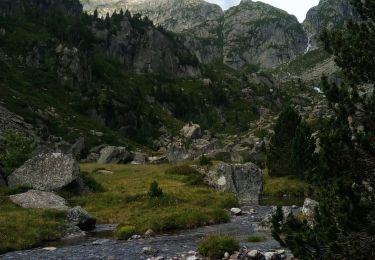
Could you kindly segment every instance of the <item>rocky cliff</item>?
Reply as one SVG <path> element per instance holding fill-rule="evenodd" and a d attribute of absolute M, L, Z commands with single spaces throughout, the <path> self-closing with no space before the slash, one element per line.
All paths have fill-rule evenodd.
<path fill-rule="evenodd" d="M 344 23 L 350 19 L 358 19 L 359 15 L 353 6 L 351 5 L 349 0 L 320 0 L 319 5 L 309 10 L 303 25 L 308 35 L 309 39 L 309 46 L 308 50 L 312 50 L 318 48 L 319 44 L 318 39 L 321 32 L 325 29 L 331 29 L 338 26 L 342 26 Z"/>
<path fill-rule="evenodd" d="M 85 10 L 92 13 L 97 9 L 102 16 L 106 14 L 128 9 L 132 13 L 139 13 L 146 16 L 156 24 L 180 35 L 179 37 L 184 43 L 196 56 L 201 63 L 222 62 L 236 69 L 241 68 L 246 65 L 259 65 L 263 67 L 271 67 L 288 61 L 304 51 L 307 45 L 307 38 L 302 27 L 295 17 L 269 5 L 248 0 L 243 0 L 240 5 L 223 12 L 219 6 L 200 0 L 167 0 L 157 1 L 135 0 L 109 1 L 97 0 L 81 0 Z"/>
<path fill-rule="evenodd" d="M 264 67 L 272 67 L 289 61 L 303 52 L 307 44 L 307 40 L 306 35 L 296 17 L 290 15 L 286 12 L 266 4 L 249 0 L 242 0 L 238 6 L 229 9 L 225 14 L 224 24 L 223 28 L 224 42 L 223 55 L 224 53 L 224 63 L 234 68 L 240 68 L 247 64 L 255 64 Z"/>

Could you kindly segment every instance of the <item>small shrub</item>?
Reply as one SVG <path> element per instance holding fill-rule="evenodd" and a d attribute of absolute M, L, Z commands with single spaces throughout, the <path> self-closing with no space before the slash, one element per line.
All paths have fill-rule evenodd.
<path fill-rule="evenodd" d="M 117 239 L 124 240 L 126 240 L 130 238 L 134 235 L 136 234 L 136 230 L 134 226 L 119 226 L 116 231 L 116 235 Z"/>
<path fill-rule="evenodd" d="M 212 163 L 211 159 L 207 157 L 204 155 L 202 155 L 199 159 L 199 165 L 204 166 L 211 166 L 212 164 Z"/>
<path fill-rule="evenodd" d="M 23 134 L 18 132 L 9 132 L 5 134 L 5 139 L 3 143 L 2 147 L 0 147 L 0 160 L 5 176 L 10 175 L 13 171 L 19 167 L 27 160 L 31 157 L 31 155 L 35 148 L 34 142 Z"/>
<path fill-rule="evenodd" d="M 161 197 L 163 196 L 163 192 L 161 188 L 160 188 L 158 183 L 157 181 L 153 181 L 150 185 L 149 194 L 149 196 L 153 198 L 156 197 Z"/>
<path fill-rule="evenodd" d="M 258 235 L 251 235 L 247 238 L 247 242 L 256 243 L 261 242 L 265 240 L 265 237 Z"/>
<path fill-rule="evenodd" d="M 239 241 L 236 239 L 230 236 L 222 235 L 211 235 L 199 242 L 198 249 L 199 253 L 211 259 L 220 259 L 224 256 L 225 252 L 232 253 L 237 250 L 239 249 Z"/>
<path fill-rule="evenodd" d="M 166 170 L 166 174 L 187 176 L 186 177 L 184 180 L 185 183 L 189 185 L 204 185 L 204 176 L 199 172 L 193 168 L 187 165 L 183 165 L 181 166 L 175 166 L 170 168 Z"/>

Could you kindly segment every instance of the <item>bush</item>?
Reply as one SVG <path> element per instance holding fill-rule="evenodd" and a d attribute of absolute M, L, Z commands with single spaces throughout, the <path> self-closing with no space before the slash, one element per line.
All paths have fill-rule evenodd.
<path fill-rule="evenodd" d="M 163 196 L 163 192 L 161 188 L 160 188 L 158 183 L 157 181 L 153 181 L 150 185 L 149 193 L 148 193 L 150 197 L 154 198 L 155 197 L 161 197 Z"/>
<path fill-rule="evenodd" d="M 21 133 L 12 131 L 5 134 L 5 139 L 3 144 L 0 150 L 0 160 L 5 176 L 10 175 L 13 171 L 19 167 L 27 160 L 31 157 L 31 155 L 35 148 L 35 146 L 32 140 Z"/>
<path fill-rule="evenodd" d="M 247 238 L 247 242 L 254 243 L 256 243 L 261 242 L 265 240 L 265 237 L 258 235 L 251 235 Z"/>
<path fill-rule="evenodd" d="M 208 166 L 212 165 L 212 163 L 211 159 L 207 157 L 204 155 L 202 155 L 199 159 L 199 165 L 204 166 Z"/>
<path fill-rule="evenodd" d="M 201 241 L 198 246 L 198 251 L 203 255 L 210 258 L 211 259 L 220 259 L 224 256 L 225 252 L 232 253 L 237 250 L 239 249 L 239 241 L 236 239 L 230 236 L 222 235 L 210 235 Z"/>
<path fill-rule="evenodd" d="M 137 233 L 135 227 L 131 226 L 119 226 L 116 231 L 116 235 L 117 239 L 124 240 L 126 240 L 130 238 Z"/>

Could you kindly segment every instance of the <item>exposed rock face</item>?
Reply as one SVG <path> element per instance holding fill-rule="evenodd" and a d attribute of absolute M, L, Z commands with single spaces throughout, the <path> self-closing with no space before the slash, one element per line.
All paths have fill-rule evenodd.
<path fill-rule="evenodd" d="M 195 77 L 200 75 L 200 71 L 193 62 L 188 62 L 182 58 L 193 56 L 183 45 L 172 39 L 162 32 L 151 26 L 148 26 L 140 30 L 132 26 L 131 22 L 126 18 L 122 21 L 118 32 L 114 33 L 106 31 L 95 30 L 96 37 L 100 39 L 104 48 L 109 56 L 117 60 L 127 68 L 139 72 L 158 72 L 162 71 L 175 74 L 182 77 Z"/>
<path fill-rule="evenodd" d="M 194 124 L 190 123 L 186 125 L 180 131 L 183 136 L 187 139 L 196 139 L 202 136 L 202 133 L 201 128 L 198 124 Z"/>
<path fill-rule="evenodd" d="M 231 191 L 239 198 L 240 202 L 247 203 L 258 203 L 261 191 L 263 186 L 262 181 L 262 176 L 261 171 L 256 165 L 252 163 L 240 164 L 229 164 L 221 162 L 215 167 L 207 173 L 207 172 L 200 170 L 205 175 L 207 180 L 210 185 L 220 190 L 225 191 Z"/>
<path fill-rule="evenodd" d="M 323 31 L 325 29 L 332 29 L 335 27 L 341 26 L 347 21 L 352 18 L 359 19 L 359 15 L 353 6 L 351 5 L 349 0 L 321 0 L 318 6 L 314 7 L 308 11 L 305 21 L 304 20 L 303 25 L 310 39 L 310 45 L 308 50 L 312 50 L 318 48 L 319 44 L 318 40 L 319 36 Z"/>
<path fill-rule="evenodd" d="M 204 27 L 208 30 L 210 26 L 204 26 L 208 23 L 217 21 L 222 16 L 223 12 L 218 5 L 211 4 L 201 0 L 160 0 L 156 1 L 142 0 L 110 0 L 106 1 L 100 0 L 81 0 L 85 11 L 93 12 L 97 8 L 100 15 L 104 16 L 108 13 L 119 12 L 121 9 L 128 10 L 132 13 L 139 13 L 153 21 L 155 25 L 162 25 L 165 29 L 177 32 L 182 32 L 200 26 Z M 207 36 L 202 32 L 202 37 Z"/>
<path fill-rule="evenodd" d="M 34 157 L 27 161 L 19 168 L 12 173 L 8 178 L 8 183 L 10 187 L 19 186 L 29 186 L 35 189 L 45 191 L 52 191 L 61 189 L 74 181 L 79 177 L 80 173 L 79 167 L 75 160 L 70 156 L 59 153 L 50 153 L 46 154 L 41 154 Z"/>
<path fill-rule="evenodd" d="M 307 38 L 300 24 L 296 18 L 283 11 L 269 5 L 259 2 L 254 2 L 250 0 L 242 0 L 239 6 L 231 8 L 225 13 L 225 17 L 223 29 L 224 45 L 223 53 L 224 55 L 224 63 L 236 69 L 240 68 L 247 64 L 255 64 L 264 67 L 272 67 L 287 62 L 303 52 L 307 44 Z"/>
<path fill-rule="evenodd" d="M 197 58 L 202 64 L 220 60 L 233 68 L 237 69 L 249 64 L 258 64 L 264 67 L 271 67 L 288 61 L 297 55 L 303 53 L 307 45 L 307 38 L 302 27 L 294 16 L 268 5 L 248 0 L 243 0 L 238 7 L 234 7 L 224 13 L 219 6 L 200 0 L 161 0 L 157 1 L 141 0 L 112 0 L 108 1 L 98 0 L 81 0 L 85 10 L 92 13 L 97 8 L 101 15 L 127 9 L 133 14 L 140 13 L 150 19 L 157 25 L 161 25 L 166 29 L 180 34 L 179 38 L 184 44 Z"/>
<path fill-rule="evenodd" d="M 89 231 L 95 228 L 96 222 L 96 218 L 92 217 L 88 212 L 81 207 L 77 206 L 68 210 L 66 218 L 68 224 L 74 226 L 78 226 L 81 230 L 88 231 Z"/>
<path fill-rule="evenodd" d="M 36 131 L 33 126 L 25 122 L 23 118 L 20 116 L 16 114 L 11 112 L 7 109 L 4 107 L 0 106 L 0 139 L 6 132 L 11 131 L 17 131 L 26 135 L 27 136 L 36 137 Z"/>
<path fill-rule="evenodd" d="M 107 146 L 100 151 L 100 156 L 98 160 L 98 163 L 127 163 L 132 161 L 134 157 L 135 156 L 124 147 Z"/>
<path fill-rule="evenodd" d="M 34 208 L 49 209 L 64 210 L 68 210 L 67 202 L 61 197 L 51 192 L 47 192 L 35 190 L 30 190 L 24 193 L 10 196 L 10 200 L 14 203 L 24 208 Z"/>

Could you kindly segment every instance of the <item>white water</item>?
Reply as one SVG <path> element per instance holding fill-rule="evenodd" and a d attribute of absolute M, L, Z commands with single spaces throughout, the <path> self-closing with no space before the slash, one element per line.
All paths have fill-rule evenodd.
<path fill-rule="evenodd" d="M 304 54 L 308 53 L 311 49 L 312 47 L 311 40 L 312 36 L 309 36 L 308 39 L 308 43 L 305 51 Z"/>

